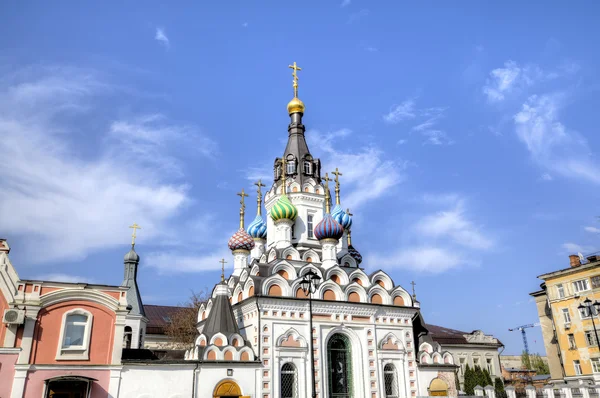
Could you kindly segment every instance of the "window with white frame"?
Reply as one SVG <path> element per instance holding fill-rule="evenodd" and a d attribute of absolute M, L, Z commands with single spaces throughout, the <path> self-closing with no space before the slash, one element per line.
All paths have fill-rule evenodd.
<path fill-rule="evenodd" d="M 314 237 L 313 224 L 313 216 L 312 214 L 308 214 L 307 217 L 307 232 L 308 238 L 312 238 Z"/>
<path fill-rule="evenodd" d="M 568 337 L 569 349 L 575 349 L 577 348 L 575 339 L 574 334 L 568 334 Z"/>
<path fill-rule="evenodd" d="M 596 345 L 596 341 L 594 332 L 592 331 L 586 331 L 585 334 L 586 342 L 588 346 L 594 346 Z"/>
<path fill-rule="evenodd" d="M 479 358 L 473 358 L 473 365 L 475 366 L 479 366 L 480 364 Z"/>
<path fill-rule="evenodd" d="M 572 283 L 573 287 L 575 293 L 579 293 L 585 291 L 590 290 L 589 288 L 589 284 L 587 279 L 583 279 L 581 280 L 575 281 Z"/>
<path fill-rule="evenodd" d="M 89 343 L 93 316 L 90 312 L 82 309 L 75 309 L 65 313 L 63 316 L 59 340 L 59 345 L 56 359 L 89 359 Z"/>
<path fill-rule="evenodd" d="M 564 321 L 565 324 L 570 323 L 571 323 L 571 319 L 570 315 L 569 310 L 568 308 L 563 308 L 562 310 Z"/>
<path fill-rule="evenodd" d="M 460 373 L 464 375 L 465 370 L 466 358 L 462 357 L 460 359 L 459 357 L 460 367 Z"/>
<path fill-rule="evenodd" d="M 559 298 L 560 299 L 565 297 L 565 292 L 563 284 L 557 284 L 556 286 L 557 298 Z"/>
<path fill-rule="evenodd" d="M 309 161 L 304 161 L 304 173 L 308 175 L 312 174 L 312 163 Z"/>
<path fill-rule="evenodd" d="M 582 371 L 581 367 L 580 362 L 579 360 L 574 360 L 573 363 L 574 368 L 576 376 L 577 375 L 582 375 Z"/>
<path fill-rule="evenodd" d="M 593 358 L 592 360 L 591 358 L 592 368 L 594 373 L 600 373 L 600 358 Z"/>
<path fill-rule="evenodd" d="M 492 375 L 494 374 L 492 358 L 486 358 L 486 365 L 488 372 Z"/>

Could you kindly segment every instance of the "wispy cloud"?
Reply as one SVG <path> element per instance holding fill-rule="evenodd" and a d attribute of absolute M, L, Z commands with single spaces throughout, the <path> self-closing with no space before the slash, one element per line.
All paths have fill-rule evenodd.
<path fill-rule="evenodd" d="M 595 227 L 591 226 L 587 226 L 583 228 L 586 232 L 595 233 L 600 233 L 600 228 Z"/>
<path fill-rule="evenodd" d="M 444 118 L 447 108 L 442 107 L 420 108 L 416 108 L 416 103 L 414 99 L 408 99 L 397 105 L 393 105 L 388 113 L 383 116 L 384 121 L 390 124 L 397 124 L 404 121 L 418 119 L 419 122 L 410 129 L 410 131 L 418 133 L 426 139 L 423 143 L 437 145 L 452 144 L 453 142 L 447 135 L 445 131 L 439 127 L 439 121 Z"/>
<path fill-rule="evenodd" d="M 408 99 L 397 105 L 393 105 L 388 113 L 383 116 L 384 121 L 391 124 L 396 124 L 402 121 L 416 118 L 415 101 L 411 99 Z"/>
<path fill-rule="evenodd" d="M 395 161 L 385 159 L 384 152 L 374 146 L 367 146 L 357 151 L 340 149 L 343 139 L 351 135 L 351 129 L 342 129 L 333 132 L 321 133 L 317 131 L 311 131 L 307 134 L 312 148 L 318 148 L 322 153 L 322 163 L 330 165 L 332 169 L 336 167 L 342 170 L 345 189 L 343 200 L 345 206 L 356 209 L 370 201 L 389 193 L 391 188 L 403 181 L 404 177 L 402 173 L 406 169 L 407 164 L 399 164 Z"/>
<path fill-rule="evenodd" d="M 540 178 L 541 178 L 542 181 L 552 181 L 553 179 L 553 177 L 548 173 L 543 173 Z"/>
<path fill-rule="evenodd" d="M 179 252 L 158 252 L 150 253 L 146 259 L 145 265 L 156 270 L 160 274 L 185 273 L 193 273 L 221 269 L 221 264 L 218 262 L 223 258 L 230 258 L 231 254 L 225 247 L 221 250 L 207 255 L 183 255 Z"/>
<path fill-rule="evenodd" d="M 80 259 L 93 252 L 120 245 L 127 241 L 129 223 L 135 221 L 145 228 L 139 242 L 165 236 L 169 223 L 190 201 L 187 184 L 178 181 L 156 165 L 168 165 L 171 171 L 177 170 L 177 162 L 172 154 L 180 151 L 178 137 L 188 137 L 191 130 L 172 123 L 164 116 L 133 117 L 110 121 L 111 109 L 102 104 L 116 102 L 124 93 L 102 82 L 93 72 L 68 68 L 53 67 L 44 69 L 33 68 L 26 73 L 18 73 L 0 82 L 0 158 L 0 167 L 3 171 L 0 187 L 0 217 L 4 233 L 20 237 L 25 246 L 26 260 L 31 263 Z M 82 130 L 95 146 L 83 154 L 77 149 L 76 142 Z M 87 119 L 94 120 L 94 125 L 81 124 Z"/>
<path fill-rule="evenodd" d="M 339 4 L 341 5 L 339 6 L 343 8 L 348 6 L 349 4 L 350 6 L 351 0 L 343 0 L 341 4 Z"/>
<path fill-rule="evenodd" d="M 528 98 L 518 113 L 514 116 L 514 120 L 517 136 L 524 143 L 533 159 L 541 166 L 565 177 L 575 178 L 598 184 L 600 183 L 600 167 L 597 161 L 592 157 L 590 149 L 585 139 L 577 132 L 567 129 L 559 119 L 559 110 L 562 106 L 564 101 L 564 94 L 552 94 L 539 96 L 535 95 Z"/>
<path fill-rule="evenodd" d="M 482 226 L 477 225 L 467 214 L 465 199 L 459 195 L 453 194 L 424 195 L 422 199 L 423 203 L 447 208 L 446 210 L 426 215 L 421 218 L 410 227 L 412 243 L 404 245 L 393 252 L 373 255 L 369 257 L 369 264 L 376 268 L 384 266 L 394 268 L 410 269 L 418 272 L 441 273 L 449 270 L 466 266 L 476 266 L 480 264 L 479 253 L 491 250 L 496 246 L 496 241 L 484 232 Z"/>
<path fill-rule="evenodd" d="M 585 246 L 571 242 L 568 242 L 561 245 L 563 251 L 569 254 L 583 253 L 587 253 L 592 252 L 593 248 L 589 246 Z"/>
<path fill-rule="evenodd" d="M 249 24 L 247 23 L 249 22 L 244 22 L 243 24 L 242 22 L 242 27 L 245 28 L 247 28 Z"/>
<path fill-rule="evenodd" d="M 359 11 L 351 14 L 348 18 L 347 23 L 350 24 L 354 23 L 368 16 L 369 14 L 369 10 L 367 9 L 362 9 Z"/>
<path fill-rule="evenodd" d="M 169 39 L 166 35 L 165 31 L 163 28 L 157 27 L 156 29 L 155 36 L 155 40 L 159 41 L 162 44 L 167 48 L 171 47 L 170 46 L 170 42 Z"/>
<path fill-rule="evenodd" d="M 33 280 L 50 281 L 56 282 L 79 283 L 85 283 L 92 284 L 96 283 L 94 280 L 86 277 L 69 274 L 57 273 L 52 273 L 48 274 L 39 274 L 29 279 Z"/>

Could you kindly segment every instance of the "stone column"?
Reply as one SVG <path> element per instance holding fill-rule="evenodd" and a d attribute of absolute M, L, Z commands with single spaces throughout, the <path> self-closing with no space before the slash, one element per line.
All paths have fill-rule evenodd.
<path fill-rule="evenodd" d="M 485 387 L 484 386 L 484 391 L 487 398 L 496 398 L 495 390 L 493 386 L 489 385 Z"/>
<path fill-rule="evenodd" d="M 554 398 L 554 390 L 553 386 L 549 385 L 548 385 L 544 387 L 545 395 L 546 398 Z"/>
<path fill-rule="evenodd" d="M 17 364 L 28 364 L 31 353 L 33 338 L 35 327 L 37 321 L 37 317 L 40 307 L 27 306 L 26 314 L 25 319 L 24 330 L 22 339 L 21 344 L 21 351 L 17 360 Z"/>
<path fill-rule="evenodd" d="M 475 395 L 478 396 L 484 396 L 484 391 L 483 387 L 482 387 L 478 385 L 474 388 Z"/>
<path fill-rule="evenodd" d="M 509 386 L 505 388 L 505 390 L 507 394 L 507 398 L 516 398 L 516 394 L 515 389 L 513 386 Z M 554 398 L 553 396 L 552 398 Z"/>
<path fill-rule="evenodd" d="M 282 219 L 275 221 L 275 235 L 276 233 L 275 240 L 276 248 L 281 249 L 291 246 L 291 228 L 293 224 L 293 221 L 288 219 Z"/>
<path fill-rule="evenodd" d="M 334 239 L 324 239 L 320 241 L 322 249 L 322 266 L 324 269 L 328 269 L 337 265 L 337 253 L 336 246 L 338 241 Z"/>
<path fill-rule="evenodd" d="M 248 267 L 248 256 L 250 252 L 243 249 L 233 250 L 234 262 L 234 268 L 233 275 L 237 276 L 241 276 L 242 271 Z"/>
<path fill-rule="evenodd" d="M 115 333 L 112 352 L 111 363 L 116 365 L 121 364 L 121 359 L 122 355 L 124 334 L 124 329 L 126 321 L 127 310 L 116 310 Z"/>
<path fill-rule="evenodd" d="M 114 368 L 110 370 L 110 376 L 108 392 L 108 398 L 117 398 L 119 395 L 120 384 L 121 378 L 121 373 L 122 367 L 117 367 L 119 368 Z"/>
<path fill-rule="evenodd" d="M 566 386 L 568 387 L 564 387 L 560 390 L 562 390 L 564 397 L 562 398 L 573 398 L 571 388 L 570 386 Z"/>
<path fill-rule="evenodd" d="M 527 398 L 536 398 L 536 388 L 531 385 L 527 385 L 525 389 L 526 395 Z"/>

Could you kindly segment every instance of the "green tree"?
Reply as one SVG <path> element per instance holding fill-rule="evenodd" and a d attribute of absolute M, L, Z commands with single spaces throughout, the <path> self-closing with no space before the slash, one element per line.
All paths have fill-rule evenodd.
<path fill-rule="evenodd" d="M 496 398 L 507 398 L 507 396 L 502 379 L 500 377 L 496 377 L 494 381 L 494 387 L 496 395 Z"/>
<path fill-rule="evenodd" d="M 467 363 L 464 375 L 464 387 L 463 389 L 466 395 L 470 395 L 471 396 L 475 395 L 474 391 L 474 387 L 476 386 L 475 378 L 475 374 L 473 370 L 472 371 L 470 367 Z"/>
<path fill-rule="evenodd" d="M 531 368 L 536 371 L 537 374 L 544 375 L 550 374 L 549 366 L 548 365 L 539 354 L 532 354 L 534 355 L 530 355 L 530 360 Z"/>
<path fill-rule="evenodd" d="M 485 381 L 485 386 L 489 385 L 492 386 L 494 385 L 489 372 L 486 368 L 485 370 L 484 368 L 483 373 Z"/>
<path fill-rule="evenodd" d="M 524 350 L 523 351 L 521 357 L 522 363 L 522 367 L 529 370 L 532 369 L 531 359 L 528 353 Z"/>
<path fill-rule="evenodd" d="M 480 385 L 478 386 L 485 387 L 486 383 L 485 375 L 484 374 L 480 366 L 476 365 L 475 368 L 475 382 L 476 382 L 475 386 Z"/>

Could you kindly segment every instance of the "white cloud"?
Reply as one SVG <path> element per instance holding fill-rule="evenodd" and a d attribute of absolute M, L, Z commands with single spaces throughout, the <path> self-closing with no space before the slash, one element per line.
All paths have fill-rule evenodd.
<path fill-rule="evenodd" d="M 55 273 L 51 273 L 49 274 L 42 274 L 36 275 L 29 279 L 33 280 L 48 281 L 58 282 L 77 283 L 83 283 L 92 284 L 96 283 L 94 280 L 86 277 L 69 274 Z"/>
<path fill-rule="evenodd" d="M 249 24 L 247 23 L 249 22 L 244 22 L 243 24 L 242 22 L 242 27 L 247 28 Z"/>
<path fill-rule="evenodd" d="M 405 101 L 398 105 L 393 105 L 390 110 L 387 114 L 383 116 L 384 120 L 389 123 L 394 124 L 398 123 L 404 120 L 411 119 L 415 118 L 415 101 L 410 99 Z"/>
<path fill-rule="evenodd" d="M 167 37 L 165 32 L 163 28 L 157 27 L 156 30 L 155 36 L 155 40 L 159 41 L 161 43 L 167 48 L 169 48 L 170 44 L 169 38 Z"/>
<path fill-rule="evenodd" d="M 160 274 L 185 273 L 190 273 L 221 269 L 221 265 L 219 261 L 224 258 L 231 263 L 225 264 L 226 270 L 226 275 L 229 275 L 233 267 L 231 254 L 226 248 L 221 251 L 205 255 L 183 255 L 178 252 L 162 252 L 150 253 L 147 257 L 144 264 L 148 267 L 153 268 Z"/>
<path fill-rule="evenodd" d="M 552 181 L 553 179 L 553 177 L 548 173 L 543 173 L 541 177 L 542 180 L 545 181 Z"/>
<path fill-rule="evenodd" d="M 384 154 L 381 150 L 373 146 L 364 147 L 357 151 L 347 151 L 339 149 L 344 138 L 350 135 L 351 131 L 347 129 L 342 129 L 337 131 L 322 134 L 317 131 L 308 131 L 309 146 L 319 151 L 323 151 L 321 158 L 322 164 L 329 165 L 333 169 L 337 166 L 343 174 L 344 187 L 342 192 L 344 205 L 354 210 L 368 202 L 389 193 L 391 188 L 399 184 L 404 178 L 402 172 L 406 168 L 406 164 L 400 164 L 394 161 L 385 159 Z M 322 170 L 323 176 L 327 170 Z"/>
<path fill-rule="evenodd" d="M 339 6 L 343 8 L 348 6 L 349 4 L 350 6 L 351 0 L 343 0 L 341 4 L 339 4 L 341 5 Z"/>
<path fill-rule="evenodd" d="M 588 226 L 584 227 L 584 230 L 591 233 L 600 233 L 600 228 L 595 227 L 591 226 Z"/>
<path fill-rule="evenodd" d="M 600 183 L 600 168 L 597 162 L 590 154 L 590 150 L 584 138 L 577 133 L 569 130 L 561 123 L 558 117 L 558 111 L 562 105 L 563 96 L 559 94 L 552 95 L 531 96 L 514 117 L 514 121 L 518 138 L 524 143 L 533 158 L 539 165 L 562 176 L 580 179 L 595 183 Z"/>
<path fill-rule="evenodd" d="M 513 61 L 507 61 L 504 66 L 504 68 L 499 68 L 495 69 L 490 72 L 490 77 L 483 89 L 484 94 L 487 96 L 489 101 L 502 101 L 505 97 L 505 93 L 512 91 L 512 90 L 522 73 L 522 69 Z"/>
<path fill-rule="evenodd" d="M 124 93 L 113 91 L 90 73 L 71 69 L 49 68 L 15 75 L 0 82 L 0 168 L 4 171 L 0 183 L 0 217 L 4 234 L 18 236 L 24 244 L 25 261 L 32 263 L 80 259 L 93 252 L 128 243 L 129 225 L 134 221 L 144 227 L 138 238 L 141 243 L 168 234 L 170 222 L 189 201 L 187 184 L 165 180 L 169 175 L 155 165 L 171 165 L 170 170 L 178 170 L 172 153 L 180 151 L 171 140 L 191 134 L 190 129 L 171 124 L 166 118 L 146 117 L 110 121 L 111 108 L 101 107 L 96 102 L 111 103 Z M 81 146 L 81 137 L 91 144 L 87 147 Z M 92 119 L 95 130 L 84 122 Z"/>
<path fill-rule="evenodd" d="M 566 252 L 569 254 L 584 253 L 588 253 L 592 251 L 593 250 L 591 247 L 587 246 L 583 246 L 575 243 L 569 242 L 562 244 L 561 246 L 564 250 Z"/>

